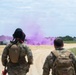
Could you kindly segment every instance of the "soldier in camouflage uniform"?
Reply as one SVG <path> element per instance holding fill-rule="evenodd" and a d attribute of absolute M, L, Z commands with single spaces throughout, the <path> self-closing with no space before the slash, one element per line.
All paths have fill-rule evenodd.
<path fill-rule="evenodd" d="M 53 71 L 53 65 L 56 58 L 53 54 L 52 51 L 46 58 L 46 59 L 43 66 L 43 74 L 41 75 L 49 75 L 50 73 L 50 69 L 52 71 L 52 75 L 58 75 L 54 72 L 56 71 Z M 67 51 L 62 47 L 64 46 L 63 41 L 62 39 L 58 38 L 57 37 L 54 41 L 54 44 L 55 50 L 61 51 L 63 50 Z M 74 54 L 72 53 L 71 52 L 70 57 L 72 60 L 74 66 L 75 72 L 76 74 L 76 59 Z"/>
<path fill-rule="evenodd" d="M 23 29 L 17 28 L 14 33 L 13 36 L 13 41 L 9 42 L 11 43 L 9 44 L 5 47 L 3 52 L 2 55 L 2 62 L 3 66 L 7 67 L 8 75 L 26 75 L 27 72 L 29 72 L 30 65 L 33 64 L 33 58 L 32 53 L 28 46 L 27 46 L 23 43 L 25 39 L 25 35 L 22 30 Z M 21 49 L 20 52 L 21 50 L 18 63 L 12 63 L 10 60 L 9 55 L 9 51 L 8 51 L 12 43 L 13 44 L 16 43 L 20 45 Z M 25 57 L 25 56 L 27 56 L 27 62 Z M 14 56 L 13 55 L 13 57 L 14 57 Z"/>

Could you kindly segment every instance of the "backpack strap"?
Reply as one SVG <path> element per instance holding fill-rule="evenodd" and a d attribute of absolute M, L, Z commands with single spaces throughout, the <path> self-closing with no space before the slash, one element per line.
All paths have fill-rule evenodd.
<path fill-rule="evenodd" d="M 66 50 L 64 54 L 66 55 L 64 56 L 68 56 L 66 57 L 70 56 L 71 52 L 68 50 Z"/>
<path fill-rule="evenodd" d="M 59 56 L 59 52 L 55 50 L 51 52 L 55 57 L 58 57 Z"/>
<path fill-rule="evenodd" d="M 65 50 L 61 51 L 64 55 L 65 53 L 65 56 L 68 56 L 66 57 L 70 56 L 71 52 L 69 50 L 63 51 Z M 55 50 L 51 52 L 51 53 L 57 57 L 60 55 L 60 52 Z"/>

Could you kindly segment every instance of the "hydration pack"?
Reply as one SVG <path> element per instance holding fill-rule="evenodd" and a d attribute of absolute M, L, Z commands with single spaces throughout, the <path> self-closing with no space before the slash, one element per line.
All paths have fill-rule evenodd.
<path fill-rule="evenodd" d="M 20 54 L 20 48 L 17 44 L 13 44 L 9 49 L 9 57 L 11 62 L 14 63 L 18 63 Z"/>

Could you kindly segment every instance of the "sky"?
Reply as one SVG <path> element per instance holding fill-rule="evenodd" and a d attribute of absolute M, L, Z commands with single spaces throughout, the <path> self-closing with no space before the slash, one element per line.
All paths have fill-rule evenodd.
<path fill-rule="evenodd" d="M 0 35 L 7 35 L 12 36 L 12 35 L 14 32 L 16 28 L 22 28 L 25 33 L 27 36 L 31 36 L 36 33 L 40 33 L 44 35 L 45 36 L 51 37 L 62 36 L 70 35 L 71 36 L 76 36 L 76 0 L 0 0 Z"/>

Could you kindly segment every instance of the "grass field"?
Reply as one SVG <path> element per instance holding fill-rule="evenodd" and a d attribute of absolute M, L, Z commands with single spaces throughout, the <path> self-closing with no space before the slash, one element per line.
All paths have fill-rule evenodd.
<path fill-rule="evenodd" d="M 6 45 L 0 45 L 0 55 L 1 55 L 5 46 Z"/>
<path fill-rule="evenodd" d="M 29 47 L 31 50 L 33 54 L 33 60 L 34 58 L 33 65 L 31 65 L 29 72 L 27 75 L 42 75 L 43 70 L 42 69 L 44 62 L 49 53 L 53 50 L 54 50 L 54 47 L 49 45 L 38 45 L 40 46 L 37 45 L 33 46 L 29 45 Z M 74 52 L 75 55 L 76 53 L 76 44 L 74 43 L 66 44 L 65 42 L 64 47 L 64 48 L 69 49 L 73 52 Z M 4 45 L 0 45 L 0 54 L 1 55 L 4 48 L 6 46 Z M 3 67 L 0 61 L 0 68 L 1 66 L 0 71 L 0 75 L 3 69 Z M 0 56 L 0 59 L 2 57 Z M 51 75 L 51 74 L 50 73 L 50 75 Z"/>
<path fill-rule="evenodd" d="M 64 41 L 64 43 L 69 44 L 76 43 L 76 41 Z"/>
<path fill-rule="evenodd" d="M 53 46 L 47 45 L 28 45 L 31 50 L 42 50 L 49 49 L 53 48 Z M 0 56 L 2 54 L 3 50 L 4 49 L 6 45 L 0 45 Z"/>
<path fill-rule="evenodd" d="M 76 47 L 72 48 L 69 49 L 76 55 Z"/>
<path fill-rule="evenodd" d="M 40 50 L 51 49 L 49 50 L 54 49 L 53 45 L 49 46 L 51 45 L 28 45 L 31 50 Z M 72 44 L 70 40 L 70 43 L 67 44 L 65 43 L 64 47 L 70 49 L 76 56 L 76 43 L 74 41 Z M 6 45 L 0 45 L 0 56 L 2 54 L 3 50 Z"/>

